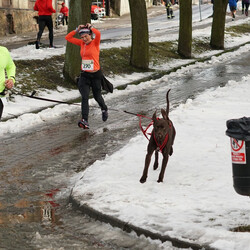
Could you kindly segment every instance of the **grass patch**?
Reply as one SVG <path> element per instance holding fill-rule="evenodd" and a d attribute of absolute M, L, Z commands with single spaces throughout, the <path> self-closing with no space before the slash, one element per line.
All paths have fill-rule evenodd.
<path fill-rule="evenodd" d="M 171 59 L 181 59 L 177 52 L 177 46 L 176 42 L 172 41 L 165 41 L 167 42 L 163 42 L 151 43 L 149 45 L 149 50 L 150 64 L 151 62 L 153 66 L 160 65 L 160 64 L 168 62 Z"/>
<path fill-rule="evenodd" d="M 72 86 L 64 80 L 62 72 L 63 67 L 64 63 L 64 55 L 60 56 L 55 56 L 51 58 L 40 60 L 21 60 L 15 61 L 16 66 L 17 70 L 17 74 L 16 76 L 18 89 L 23 93 L 28 93 L 33 90 L 40 89 L 45 89 L 52 90 L 57 88 L 57 86 L 69 87 L 72 88 Z"/>
<path fill-rule="evenodd" d="M 206 37 L 208 38 L 203 38 L 202 40 L 196 39 L 198 38 L 194 39 L 193 38 L 192 45 L 192 53 L 195 54 L 200 54 L 208 51 L 212 51 L 212 49 L 210 45 L 210 38 Z"/>
<path fill-rule="evenodd" d="M 134 72 L 140 72 L 142 71 L 138 69 L 129 65 L 130 53 L 130 47 L 126 47 L 128 48 L 113 48 L 109 49 L 101 50 L 100 55 L 100 64 L 105 75 L 109 76 L 119 74 L 131 74 Z"/>
<path fill-rule="evenodd" d="M 250 25 L 248 24 L 241 24 L 243 25 L 232 26 L 225 29 L 226 32 L 228 33 L 232 36 L 236 36 L 238 35 L 250 33 Z"/>
<path fill-rule="evenodd" d="M 113 48 L 109 49 L 101 50 L 100 57 L 100 64 L 102 65 L 102 69 L 105 75 L 126 74 L 131 74 L 135 72 L 144 72 L 143 70 L 133 67 L 129 63 L 131 46 L 126 48 Z M 159 42 L 157 43 L 149 43 L 149 52 L 150 64 L 156 65 L 160 65 L 160 64 L 168 61 L 173 58 L 180 58 L 176 51 L 175 44 L 174 42 Z"/>
<path fill-rule="evenodd" d="M 244 225 L 240 226 L 230 229 L 230 231 L 237 232 L 250 232 L 250 225 L 245 225 L 243 226 Z"/>

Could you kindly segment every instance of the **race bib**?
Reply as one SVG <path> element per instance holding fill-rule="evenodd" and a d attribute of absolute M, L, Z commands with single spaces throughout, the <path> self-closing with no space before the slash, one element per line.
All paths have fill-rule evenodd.
<path fill-rule="evenodd" d="M 82 70 L 88 70 L 93 71 L 94 69 L 94 61 L 92 60 L 82 60 Z"/>

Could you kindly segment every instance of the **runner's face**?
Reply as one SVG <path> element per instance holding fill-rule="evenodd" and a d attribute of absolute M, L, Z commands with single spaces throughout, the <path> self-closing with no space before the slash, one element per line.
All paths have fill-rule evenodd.
<path fill-rule="evenodd" d="M 83 34 L 82 36 L 81 34 L 81 38 L 85 44 L 86 44 L 90 43 L 92 39 L 91 40 L 91 35 L 87 34 Z"/>

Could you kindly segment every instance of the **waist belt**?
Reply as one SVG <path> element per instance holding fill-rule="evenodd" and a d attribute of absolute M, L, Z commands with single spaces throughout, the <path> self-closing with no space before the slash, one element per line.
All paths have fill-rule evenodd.
<path fill-rule="evenodd" d="M 96 71 L 98 72 L 90 73 L 85 71 L 81 71 L 81 77 L 85 77 L 89 79 L 97 78 L 101 79 L 103 76 L 103 74 L 101 70 Z"/>

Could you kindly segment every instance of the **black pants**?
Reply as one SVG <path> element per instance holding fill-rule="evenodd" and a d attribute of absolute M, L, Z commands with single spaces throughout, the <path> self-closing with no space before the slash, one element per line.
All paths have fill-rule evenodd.
<path fill-rule="evenodd" d="M 248 17 L 248 15 L 249 3 L 245 3 L 245 12 Z"/>
<path fill-rule="evenodd" d="M 68 25 L 68 16 L 63 15 L 62 22 L 63 26 L 65 23 L 66 20 L 66 25 Z"/>
<path fill-rule="evenodd" d="M 81 104 L 82 112 L 82 118 L 87 121 L 88 121 L 89 107 L 89 101 L 88 103 L 89 98 L 90 86 L 92 89 L 93 97 L 99 105 L 102 111 L 103 110 L 107 110 L 107 107 L 101 94 L 102 86 L 101 87 L 101 82 L 103 75 L 101 71 L 100 70 L 94 73 L 82 72 L 80 78 L 78 82 L 78 87 L 82 97 L 82 106 Z"/>
<path fill-rule="evenodd" d="M 244 10 L 245 4 L 243 0 L 242 1 L 242 10 Z"/>
<path fill-rule="evenodd" d="M 4 106 L 2 101 L 0 97 L 0 121 L 2 116 Z"/>
<path fill-rule="evenodd" d="M 172 17 L 173 15 L 173 11 L 172 7 L 166 7 L 167 15 L 168 17 Z"/>
<path fill-rule="evenodd" d="M 53 46 L 53 23 L 52 18 L 53 17 L 49 16 L 41 15 L 43 16 L 39 16 L 38 21 L 39 27 L 39 31 L 37 35 L 37 41 L 40 41 L 41 38 L 45 27 L 47 26 L 48 30 L 49 30 L 49 34 L 50 46 Z"/>

